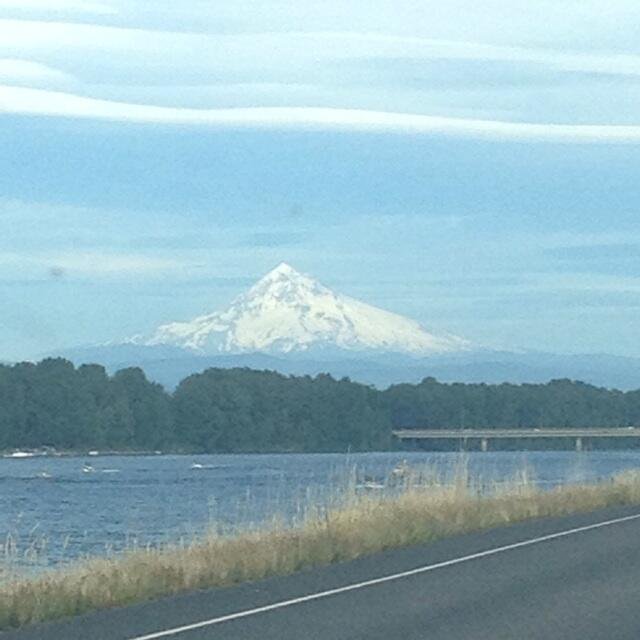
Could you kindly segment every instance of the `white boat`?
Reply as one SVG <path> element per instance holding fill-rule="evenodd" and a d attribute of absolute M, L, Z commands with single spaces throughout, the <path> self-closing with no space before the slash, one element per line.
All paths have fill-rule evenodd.
<path fill-rule="evenodd" d="M 95 471 L 94 467 L 90 465 L 86 464 L 84 464 L 82 469 L 83 473 L 94 473 Z"/>
<path fill-rule="evenodd" d="M 30 458 L 35 456 L 34 452 L 16 451 L 9 454 L 4 456 L 4 457 L 9 458 Z"/>
<path fill-rule="evenodd" d="M 385 488 L 385 486 L 383 483 L 374 481 L 365 481 L 360 486 L 365 489 L 372 490 L 381 490 Z"/>
<path fill-rule="evenodd" d="M 99 451 L 95 450 L 92 450 L 88 452 L 89 457 L 90 456 L 97 456 L 99 455 Z"/>

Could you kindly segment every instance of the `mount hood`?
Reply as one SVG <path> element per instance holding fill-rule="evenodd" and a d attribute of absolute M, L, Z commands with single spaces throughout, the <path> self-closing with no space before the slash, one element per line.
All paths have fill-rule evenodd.
<path fill-rule="evenodd" d="M 130 341 L 136 344 L 180 348 L 201 355 L 255 353 L 286 354 L 333 349 L 358 352 L 379 351 L 420 356 L 457 352 L 468 348 L 468 342 L 454 335 L 430 333 L 415 321 L 334 292 L 314 279 L 297 271 L 286 263 L 282 263 L 261 279 L 247 292 L 237 297 L 227 310 L 207 314 L 186 322 L 175 322 L 162 325 L 149 337 L 136 337 Z"/>

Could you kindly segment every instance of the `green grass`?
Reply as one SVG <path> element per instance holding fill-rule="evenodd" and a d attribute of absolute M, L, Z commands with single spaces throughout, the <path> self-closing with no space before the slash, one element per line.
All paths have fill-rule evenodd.
<path fill-rule="evenodd" d="M 504 525 L 532 518 L 584 512 L 613 505 L 640 504 L 640 473 L 627 472 L 597 484 L 567 485 L 549 490 L 541 490 L 523 474 L 511 482 L 482 489 L 470 481 L 463 469 L 450 484 L 441 484 L 434 475 L 419 474 L 392 495 L 363 495 L 353 490 L 333 507 L 315 512 L 311 509 L 298 525 L 288 526 L 276 519 L 267 526 L 228 537 L 212 534 L 183 546 L 131 550 L 115 557 L 89 559 L 64 568 L 30 577 L 13 576 L 0 585 L 0 629 L 79 614 L 91 610 L 124 605 L 182 591 L 231 585 L 359 557 L 392 548 L 427 542 L 452 535 Z"/>

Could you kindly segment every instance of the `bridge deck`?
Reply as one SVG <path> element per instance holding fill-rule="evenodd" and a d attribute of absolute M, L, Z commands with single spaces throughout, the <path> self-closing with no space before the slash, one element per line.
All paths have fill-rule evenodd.
<path fill-rule="evenodd" d="M 640 427 L 618 428 L 571 428 L 517 429 L 401 429 L 393 431 L 393 435 L 402 440 L 417 439 L 458 439 L 475 438 L 483 439 L 550 438 L 615 438 L 619 437 L 634 438 L 640 437 Z"/>

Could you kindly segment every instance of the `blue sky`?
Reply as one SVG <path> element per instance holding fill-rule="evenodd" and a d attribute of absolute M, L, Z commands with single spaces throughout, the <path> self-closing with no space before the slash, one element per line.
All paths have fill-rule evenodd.
<path fill-rule="evenodd" d="M 636 317 L 640 306 L 640 115 L 640 45 L 635 28 L 640 19 L 637 2 L 488 2 L 264 2 L 238 3 L 51 0 L 0 0 L 0 359 L 27 358 L 61 347 L 121 338 L 220 307 L 283 259 L 339 291 L 420 320 L 428 329 L 453 331 L 478 344 L 495 347 L 640 355 Z"/>

